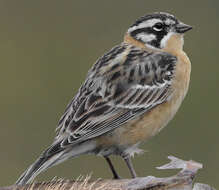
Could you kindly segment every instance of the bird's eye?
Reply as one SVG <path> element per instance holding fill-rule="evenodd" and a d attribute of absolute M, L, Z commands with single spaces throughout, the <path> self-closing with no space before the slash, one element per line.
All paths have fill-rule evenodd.
<path fill-rule="evenodd" d="M 157 23 L 153 26 L 153 30 L 157 31 L 161 31 L 165 28 L 164 27 L 163 23 Z"/>

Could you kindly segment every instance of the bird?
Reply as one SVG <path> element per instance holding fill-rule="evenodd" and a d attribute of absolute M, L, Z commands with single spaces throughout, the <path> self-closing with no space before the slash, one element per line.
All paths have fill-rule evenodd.
<path fill-rule="evenodd" d="M 110 50 L 97 60 L 88 72 L 85 80 L 74 97 L 67 106 L 57 125 L 54 141 L 24 173 L 20 176 L 15 185 L 23 185 L 31 182 L 37 175 L 51 167 L 71 158 L 86 154 L 91 154 L 102 156 L 107 162 L 115 179 L 120 178 L 110 158 L 111 155 L 116 155 L 122 157 L 126 164 L 130 172 L 132 178 L 138 177 L 136 173 L 131 160 L 134 155 L 142 152 L 139 146 L 146 142 L 168 124 L 178 110 L 188 91 L 190 81 L 191 63 L 187 55 L 183 50 L 184 40 L 184 34 L 188 31 L 192 29 L 192 27 L 180 21 L 173 14 L 162 12 L 155 12 L 143 16 L 137 19 L 128 29 L 124 35 L 124 40 Z"/>

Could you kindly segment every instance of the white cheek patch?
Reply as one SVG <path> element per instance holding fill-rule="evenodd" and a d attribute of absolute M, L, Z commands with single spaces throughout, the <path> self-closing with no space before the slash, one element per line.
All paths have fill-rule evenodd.
<path fill-rule="evenodd" d="M 142 41 L 148 43 L 146 42 L 150 42 L 156 39 L 156 36 L 153 34 L 149 34 L 139 33 L 139 35 L 138 33 L 136 37 L 138 37 L 136 38 Z"/>
<path fill-rule="evenodd" d="M 151 19 L 146 21 L 145 21 L 136 26 L 134 26 L 128 29 L 128 31 L 129 33 L 135 30 L 143 28 L 151 27 L 155 25 L 156 23 L 161 22 L 163 22 L 159 19 Z"/>

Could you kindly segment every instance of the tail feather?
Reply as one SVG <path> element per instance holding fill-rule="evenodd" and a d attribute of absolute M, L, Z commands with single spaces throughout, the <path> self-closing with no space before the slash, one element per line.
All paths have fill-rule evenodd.
<path fill-rule="evenodd" d="M 18 185 L 23 185 L 30 182 L 40 173 L 44 171 L 52 166 L 57 164 L 58 161 L 59 163 L 59 158 L 62 156 L 63 152 L 58 153 L 50 157 L 41 157 L 36 160 L 20 177 L 16 182 L 15 184 Z"/>
<path fill-rule="evenodd" d="M 82 154 L 89 153 L 93 151 L 96 147 L 96 144 L 88 141 L 83 143 L 76 146 L 66 148 L 62 148 L 59 144 L 60 143 L 54 144 L 45 151 L 44 152 L 41 157 L 36 160 L 21 176 L 16 182 L 15 184 L 18 185 L 22 185 L 26 184 L 30 182 L 39 174 L 47 169 L 64 161 L 70 158 L 78 156 Z"/>

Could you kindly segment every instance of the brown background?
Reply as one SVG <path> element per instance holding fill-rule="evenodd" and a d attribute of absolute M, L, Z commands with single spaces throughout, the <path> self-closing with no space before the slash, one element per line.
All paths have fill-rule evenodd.
<path fill-rule="evenodd" d="M 1 89 L 0 100 L 0 186 L 13 184 L 24 169 L 32 163 L 41 152 L 52 142 L 56 125 L 68 102 L 73 96 L 83 81 L 88 70 L 98 57 L 111 48 L 122 41 L 123 35 L 136 18 L 150 12 L 159 11 L 165 11 L 174 14 L 184 22 L 194 26 L 194 29 L 185 36 L 185 49 L 192 62 L 192 75 L 189 93 L 180 110 L 174 119 L 165 130 L 144 145 L 146 152 L 143 156 L 137 156 L 134 162 L 135 168 L 140 176 L 152 175 L 161 176 L 167 176 L 174 172 L 157 171 L 155 167 L 166 162 L 167 155 L 174 155 L 184 159 L 192 159 L 204 163 L 204 168 L 199 174 L 197 180 L 219 187 L 219 165 L 218 136 L 219 132 L 218 117 L 218 100 L 219 92 L 218 87 L 219 79 L 218 75 L 219 63 L 218 43 L 219 25 L 219 0 L 203 1 L 191 1 L 159 0 L 155 1 L 141 0 L 114 0 L 106 1 L 94 0 L 90 1 L 68 0 L 0 0 L 0 85 Z M 67 178 L 77 178 L 80 174 L 85 175 L 92 172 L 94 178 L 111 178 L 111 174 L 106 163 L 102 158 L 93 156 L 82 156 L 50 169 L 38 177 L 38 180 L 49 180 L 55 176 Z M 120 158 L 112 157 L 122 177 L 128 177 L 127 169 Z"/>

